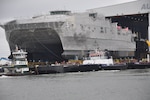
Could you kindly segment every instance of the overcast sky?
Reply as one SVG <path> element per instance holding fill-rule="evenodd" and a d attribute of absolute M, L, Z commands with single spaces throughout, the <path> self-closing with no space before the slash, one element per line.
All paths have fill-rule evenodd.
<path fill-rule="evenodd" d="M 87 10 L 88 9 L 96 8 L 101 7 L 117 4 L 127 2 L 134 1 L 136 0 L 0 0 L 0 23 L 3 23 L 8 21 L 12 19 L 28 18 L 29 17 L 42 14 L 45 14 L 52 10 L 70 10 L 73 12 L 83 12 Z M 5 33 L 3 29 L 1 27 L 0 29 L 0 57 L 8 57 L 8 56 L 10 53 L 8 44 L 5 37 Z"/>

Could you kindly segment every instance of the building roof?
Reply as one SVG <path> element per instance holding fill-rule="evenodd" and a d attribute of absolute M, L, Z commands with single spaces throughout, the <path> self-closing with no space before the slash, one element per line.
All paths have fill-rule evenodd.
<path fill-rule="evenodd" d="M 106 16 L 113 16 L 120 15 L 118 16 L 123 15 L 137 14 L 142 13 L 150 13 L 150 0 L 136 0 L 138 1 L 133 1 L 131 2 L 125 3 L 114 5 L 103 7 L 86 10 L 89 12 L 98 12 L 104 14 Z"/>

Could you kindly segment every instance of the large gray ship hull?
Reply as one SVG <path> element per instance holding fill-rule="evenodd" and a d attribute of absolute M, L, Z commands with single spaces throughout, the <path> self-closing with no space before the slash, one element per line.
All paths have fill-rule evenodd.
<path fill-rule="evenodd" d="M 97 48 L 104 50 L 104 49 L 108 49 L 109 51 L 120 52 L 133 52 L 135 49 L 135 42 L 132 41 L 132 33 L 122 33 L 125 35 L 118 35 L 117 30 L 112 30 L 113 27 L 108 20 L 98 18 L 93 20 L 88 16 L 84 16 L 89 14 L 86 13 L 84 14 L 74 15 L 60 16 L 63 17 L 62 19 L 49 20 L 45 19 L 35 19 L 19 21 L 15 20 L 6 24 L 4 26 L 6 33 L 6 37 L 9 44 L 10 48 L 11 51 L 15 49 L 15 45 L 17 45 L 21 48 L 26 50 L 28 53 L 28 60 L 35 61 L 61 61 L 67 59 L 74 59 L 75 57 L 82 58 L 87 55 L 88 51 L 93 50 Z M 55 19 L 58 16 L 54 16 Z M 102 20 L 102 23 L 98 22 Z M 119 56 L 118 54 L 115 55 Z M 65 20 L 63 19 L 65 17 Z M 129 55 L 128 53 L 127 56 Z"/>

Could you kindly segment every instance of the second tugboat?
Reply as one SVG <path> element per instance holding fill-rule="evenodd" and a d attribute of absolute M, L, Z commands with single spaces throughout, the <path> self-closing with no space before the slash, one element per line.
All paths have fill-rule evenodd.
<path fill-rule="evenodd" d="M 89 53 L 89 57 L 87 58 L 85 58 L 87 59 L 83 61 L 83 64 L 96 64 L 109 65 L 113 65 L 113 60 L 108 51 L 109 50 L 101 51 L 97 49 L 96 50 Z"/>
<path fill-rule="evenodd" d="M 100 69 L 103 70 L 122 70 L 127 69 L 127 65 L 125 64 L 114 64 L 113 59 L 108 50 L 106 49 L 103 51 L 101 51 L 97 49 L 96 50 L 89 53 L 89 57 L 87 58 L 83 61 L 83 65 L 85 66 L 89 65 L 90 66 L 99 66 L 99 71 Z"/>

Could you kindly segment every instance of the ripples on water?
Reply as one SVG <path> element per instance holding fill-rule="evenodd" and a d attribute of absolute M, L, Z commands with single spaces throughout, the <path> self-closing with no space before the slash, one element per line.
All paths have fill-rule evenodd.
<path fill-rule="evenodd" d="M 70 73 L 60 74 L 51 74 L 26 76 L 8 77 L 6 76 L 0 77 L 0 100 L 150 100 L 150 69 L 144 69 L 140 70 L 138 69 L 134 69 L 136 70 L 116 71 L 109 71 L 87 72 Z"/>

